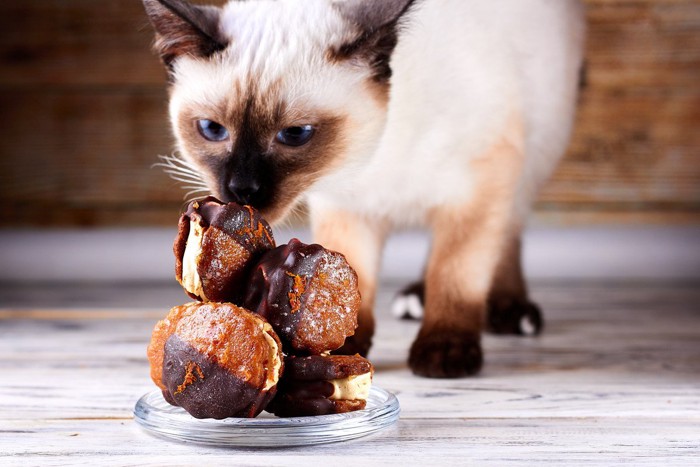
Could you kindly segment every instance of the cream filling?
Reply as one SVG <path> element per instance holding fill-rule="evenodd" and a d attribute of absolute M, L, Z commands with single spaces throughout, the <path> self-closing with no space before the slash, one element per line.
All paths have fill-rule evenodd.
<path fill-rule="evenodd" d="M 201 253 L 204 230 L 201 225 L 193 220 L 190 220 L 190 228 L 182 261 L 182 285 L 188 292 L 197 296 L 204 300 L 206 300 L 203 290 L 202 282 L 197 270 L 197 265 L 199 257 Z"/>
<path fill-rule="evenodd" d="M 364 374 L 351 376 L 347 378 L 337 379 L 328 381 L 334 386 L 334 394 L 328 399 L 335 400 L 365 400 L 368 398 L 370 390 L 372 378 L 372 373 L 370 372 Z"/>
<path fill-rule="evenodd" d="M 279 356 L 279 351 L 277 343 L 273 337 L 268 333 L 272 331 L 271 325 L 264 323 L 262 328 L 263 330 L 263 334 L 268 344 L 269 349 L 269 357 L 268 361 L 272 362 L 272 368 L 268 368 L 267 382 L 263 389 L 266 391 L 276 385 L 279 379 L 282 362 Z"/>

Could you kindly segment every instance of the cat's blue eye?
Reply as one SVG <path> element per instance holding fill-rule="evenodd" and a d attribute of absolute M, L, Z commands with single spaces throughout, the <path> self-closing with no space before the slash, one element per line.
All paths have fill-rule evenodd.
<path fill-rule="evenodd" d="M 227 129 L 219 123 L 206 119 L 202 119 L 197 121 L 197 127 L 201 135 L 206 139 L 213 142 L 220 142 L 225 140 L 229 138 L 229 133 Z"/>
<path fill-rule="evenodd" d="M 314 128 L 310 125 L 304 125 L 302 126 L 297 126 L 286 128 L 278 132 L 276 136 L 277 141 L 282 144 L 295 147 L 301 146 L 309 142 L 314 133 Z"/>

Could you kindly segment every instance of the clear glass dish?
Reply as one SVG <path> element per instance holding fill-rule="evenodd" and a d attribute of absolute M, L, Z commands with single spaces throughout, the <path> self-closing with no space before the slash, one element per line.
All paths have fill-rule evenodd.
<path fill-rule="evenodd" d="M 367 406 L 364 410 L 341 414 L 318 416 L 287 418 L 278 418 L 265 412 L 253 419 L 235 418 L 220 420 L 194 418 L 181 408 L 172 406 L 165 401 L 159 391 L 149 392 L 139 399 L 134 409 L 135 420 L 150 433 L 157 436 L 176 441 L 222 447 L 285 447 L 339 442 L 358 438 L 375 433 L 392 425 L 398 420 L 400 409 L 397 398 L 392 394 L 373 385 L 368 398 Z"/>

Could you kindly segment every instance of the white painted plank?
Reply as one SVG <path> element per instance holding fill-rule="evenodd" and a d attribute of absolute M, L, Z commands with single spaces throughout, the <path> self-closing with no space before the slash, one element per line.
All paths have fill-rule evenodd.
<path fill-rule="evenodd" d="M 0 465 L 181 465 L 223 463 L 234 465 L 308 465 L 312 463 L 390 465 L 432 465 L 437 458 L 445 465 L 521 465 L 525 463 L 581 465 L 609 465 L 614 462 L 635 465 L 697 465 L 700 448 L 700 288 L 693 285 L 667 285 L 633 283 L 622 285 L 578 284 L 539 285 L 534 291 L 548 318 L 545 335 L 532 339 L 485 336 L 486 366 L 479 377 L 454 380 L 431 380 L 412 376 L 406 366 L 407 349 L 420 324 L 392 320 L 387 311 L 392 289 L 385 287 L 380 295 L 377 343 L 371 356 L 377 368 L 375 384 L 397 393 L 402 406 L 401 420 L 395 428 L 365 440 L 328 446 L 275 450 L 222 450 L 172 443 L 148 436 L 133 422 L 131 412 L 137 398 L 154 387 L 149 380 L 145 349 L 153 323 L 168 310 L 0 310 L 0 444 Z M 115 288 L 114 294 L 129 292 Z"/>
<path fill-rule="evenodd" d="M 0 464 L 5 465 L 7 460 L 45 465 L 208 465 L 224 462 L 228 465 L 300 465 L 520 465 L 528 463 L 559 465 L 608 465 L 619 462 L 635 465 L 692 465 L 693 455 L 700 454 L 700 445 L 688 420 L 627 419 L 623 418 L 605 419 L 558 418 L 532 420 L 502 419 L 401 420 L 395 428 L 375 436 L 341 444 L 287 449 L 219 449 L 168 442 L 148 435 L 128 420 L 58 420 L 31 427 L 13 421 L 8 428 L 18 433 L 4 433 L 0 442 Z M 56 458 L 57 453 L 70 454 L 69 458 Z"/>

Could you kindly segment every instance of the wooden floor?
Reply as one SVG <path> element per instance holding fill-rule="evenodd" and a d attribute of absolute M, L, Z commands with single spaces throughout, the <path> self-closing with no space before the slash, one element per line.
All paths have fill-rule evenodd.
<path fill-rule="evenodd" d="M 393 287 L 387 284 L 379 300 L 379 335 L 371 357 L 377 368 L 375 384 L 396 393 L 403 409 L 397 426 L 366 439 L 332 445 L 291 449 L 217 449 L 171 443 L 147 435 L 132 420 L 132 408 L 137 398 L 154 387 L 149 380 L 145 349 L 153 324 L 167 312 L 167 307 L 185 301 L 185 296 L 171 286 L 129 289 L 83 287 L 63 289 L 25 285 L 0 287 L 0 465 L 207 465 L 218 463 L 235 466 L 250 465 L 499 465 L 547 464 L 556 465 L 700 465 L 700 287 L 696 284 L 627 283 L 623 284 L 565 283 L 535 283 L 534 295 L 546 311 L 546 333 L 539 338 L 485 337 L 486 365 L 481 376 L 457 380 L 432 380 L 413 377 L 405 365 L 407 350 L 419 324 L 393 320 L 387 310 Z"/>

